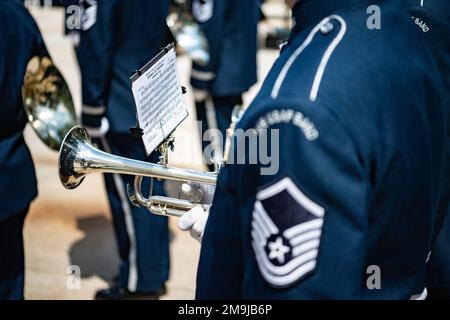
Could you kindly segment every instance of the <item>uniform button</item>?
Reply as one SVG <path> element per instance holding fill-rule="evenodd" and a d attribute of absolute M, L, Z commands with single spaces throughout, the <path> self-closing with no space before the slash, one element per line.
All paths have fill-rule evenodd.
<path fill-rule="evenodd" d="M 320 27 L 320 31 L 323 35 L 327 35 L 334 29 L 334 25 L 330 22 L 329 22 L 325 24 Z"/>

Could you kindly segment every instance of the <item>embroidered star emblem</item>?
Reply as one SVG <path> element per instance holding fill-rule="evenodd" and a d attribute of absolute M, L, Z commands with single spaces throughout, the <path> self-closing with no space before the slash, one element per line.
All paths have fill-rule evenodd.
<path fill-rule="evenodd" d="M 279 236 L 274 242 L 270 242 L 268 245 L 270 251 L 269 255 L 269 259 L 274 260 L 272 259 L 277 259 L 280 264 L 283 264 L 285 260 L 285 256 L 288 252 L 289 254 L 290 249 L 289 247 L 283 244 L 283 239 Z"/>

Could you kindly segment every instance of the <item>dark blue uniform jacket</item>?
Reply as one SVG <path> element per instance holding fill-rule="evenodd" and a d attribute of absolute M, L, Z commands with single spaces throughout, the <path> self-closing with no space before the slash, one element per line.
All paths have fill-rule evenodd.
<path fill-rule="evenodd" d="M 15 1 L 5 0 L 0 0 L 0 95 L 1 99 L 0 108 L 0 221 L 17 212 L 26 209 L 29 204 L 37 195 L 37 186 L 33 162 L 23 137 L 23 131 L 27 123 L 27 117 L 23 107 L 22 96 L 22 86 L 26 68 L 29 61 L 33 56 L 46 54 L 46 49 L 39 30 L 33 19 L 23 5 Z"/>
<path fill-rule="evenodd" d="M 273 150 L 272 167 L 279 169 L 271 173 L 260 158 L 257 164 L 227 164 L 220 174 L 214 202 L 204 235 L 197 281 L 197 299 L 229 298 L 264 299 L 408 299 L 423 292 L 425 287 L 426 261 L 432 246 L 435 215 L 442 178 L 445 126 L 441 79 L 431 56 L 410 18 L 392 1 L 303 0 L 293 10 L 297 23 L 289 43 L 283 50 L 264 83 L 260 92 L 238 125 L 242 130 L 255 129 L 254 134 L 262 140 L 269 129 L 269 151 Z M 381 29 L 367 29 L 367 7 L 372 4 L 379 5 L 382 14 Z M 233 150 L 240 149 L 237 142 Z"/>
<path fill-rule="evenodd" d="M 409 0 L 409 5 L 408 9 L 414 23 L 422 35 L 435 59 L 444 81 L 444 94 L 448 123 L 450 123 L 450 2 L 445 0 L 424 1 L 414 0 Z M 445 164 L 444 179 L 440 196 L 440 202 L 438 208 L 438 217 L 435 230 L 436 239 L 432 249 L 432 253 L 428 266 L 428 286 L 439 290 L 443 296 L 450 298 L 450 129 L 447 132 L 447 147 L 445 155 Z"/>

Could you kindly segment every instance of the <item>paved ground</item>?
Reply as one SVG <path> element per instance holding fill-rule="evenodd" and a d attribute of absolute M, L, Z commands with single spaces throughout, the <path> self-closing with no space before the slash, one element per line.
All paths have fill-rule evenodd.
<path fill-rule="evenodd" d="M 39 184 L 40 197 L 33 203 L 25 228 L 26 264 L 26 299 L 91 299 L 97 289 L 105 287 L 115 274 L 118 261 L 106 196 L 100 175 L 89 176 L 81 187 L 74 191 L 67 191 L 62 188 L 57 177 L 57 155 L 47 149 L 28 127 L 26 137 L 35 161 Z M 177 230 L 175 226 L 176 221 L 171 219 L 171 250 L 172 266 L 170 280 L 168 284 L 168 293 L 163 299 L 190 299 L 194 297 L 196 269 L 200 246 L 187 235 Z M 79 71 L 69 41 L 62 37 L 62 11 L 54 9 L 48 10 L 33 10 L 33 14 L 37 20 L 53 58 L 68 82 L 78 109 L 80 105 Z M 176 165 L 182 158 L 184 163 L 187 156 L 192 160 L 192 167 L 201 168 L 200 162 L 198 138 L 195 134 L 192 112 L 191 116 L 177 132 L 177 148 L 172 157 L 172 164 Z M 69 290 L 67 284 L 69 279 L 68 268 L 71 264 L 81 267 L 81 289 Z M 277 55 L 276 51 L 262 50 L 259 55 L 261 79 Z M 186 58 L 180 57 L 179 62 L 179 72 L 183 83 L 187 85 L 190 65 Z M 257 89 L 256 85 L 245 99 L 249 101 Z M 193 105 L 192 98 L 189 94 L 185 100 L 189 107 Z"/>

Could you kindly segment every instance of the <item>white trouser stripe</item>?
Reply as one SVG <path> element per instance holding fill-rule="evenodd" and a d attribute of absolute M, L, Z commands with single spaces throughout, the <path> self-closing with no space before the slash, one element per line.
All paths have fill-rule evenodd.
<path fill-rule="evenodd" d="M 125 193 L 125 186 L 121 177 L 119 174 L 113 174 L 113 178 L 121 203 L 122 209 L 124 213 L 125 222 L 129 240 L 130 244 L 129 261 L 128 289 L 128 290 L 132 292 L 136 292 L 138 280 L 137 263 L 136 237 L 135 232 L 132 213 L 128 199 Z M 111 149 L 106 139 L 103 137 L 101 139 L 104 146 L 106 152 L 111 153 Z"/>

